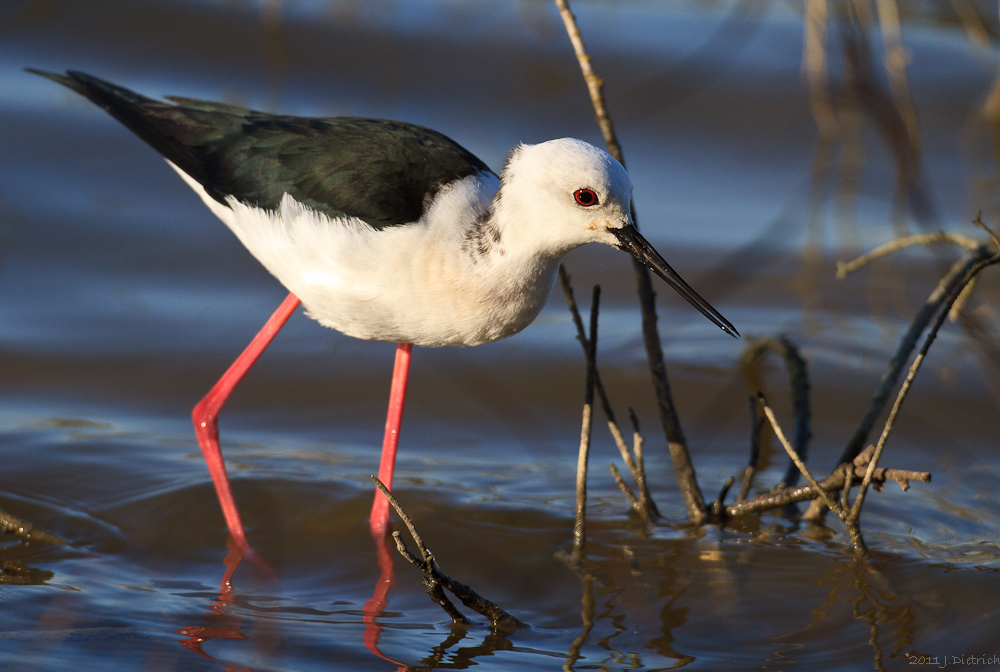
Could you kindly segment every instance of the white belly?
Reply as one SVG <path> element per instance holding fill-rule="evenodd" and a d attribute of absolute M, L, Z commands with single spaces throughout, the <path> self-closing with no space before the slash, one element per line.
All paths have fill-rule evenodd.
<path fill-rule="evenodd" d="M 250 251 L 286 288 L 298 296 L 309 315 L 322 324 L 357 338 L 432 346 L 461 346 L 482 344 L 516 334 L 534 320 L 552 290 L 559 259 L 532 263 L 514 273 L 504 273 L 495 266 L 504 260 L 486 258 L 476 260 L 463 249 L 463 226 L 485 208 L 496 189 L 495 176 L 467 178 L 468 184 L 436 202 L 426 221 L 376 230 L 359 220 L 333 220 L 302 205 L 286 194 L 277 213 L 232 201 L 229 208 L 209 196 L 197 181 L 177 171 Z"/>

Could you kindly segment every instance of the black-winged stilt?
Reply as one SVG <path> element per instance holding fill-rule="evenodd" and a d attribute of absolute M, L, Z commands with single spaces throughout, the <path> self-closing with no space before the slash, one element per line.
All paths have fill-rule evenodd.
<path fill-rule="evenodd" d="M 160 102 L 78 71 L 63 75 L 28 69 L 86 96 L 156 149 L 253 254 L 291 292 L 246 349 L 192 412 L 197 437 L 210 471 L 230 533 L 241 548 L 250 549 L 227 478 L 218 438 L 217 416 L 227 397 L 301 302 L 312 319 L 354 337 L 398 343 L 379 476 L 390 489 L 412 345 L 463 346 L 485 344 L 518 333 L 535 319 L 550 293 L 561 260 L 568 251 L 594 241 L 630 252 L 725 332 L 738 337 L 737 329 L 681 279 L 634 227 L 630 217 L 631 182 L 623 167 L 605 151 L 571 138 L 515 147 L 499 177 L 475 156 L 441 133 L 408 123 L 362 118 L 308 118 L 260 113 L 226 104 L 176 97 Z M 369 521 L 374 534 L 388 529 L 388 503 L 377 492 Z"/>

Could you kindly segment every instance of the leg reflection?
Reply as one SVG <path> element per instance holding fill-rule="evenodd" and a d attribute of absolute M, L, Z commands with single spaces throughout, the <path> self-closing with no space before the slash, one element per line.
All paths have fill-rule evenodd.
<path fill-rule="evenodd" d="M 400 666 L 400 670 L 406 670 L 406 665 L 389 657 L 379 650 L 379 639 L 383 629 L 376 619 L 384 613 L 388 598 L 388 593 L 392 586 L 394 579 L 394 570 L 392 553 L 389 547 L 389 542 L 392 532 L 390 523 L 382 532 L 373 532 L 373 539 L 375 543 L 380 575 L 375 587 L 373 597 L 364 605 L 363 614 L 365 627 L 364 644 L 376 656 Z"/>
<path fill-rule="evenodd" d="M 242 631 L 242 620 L 227 613 L 227 608 L 233 605 L 236 599 L 231 579 L 245 556 L 245 552 L 231 536 L 228 540 L 228 552 L 223 562 L 226 569 L 220 584 L 218 598 L 204 615 L 211 620 L 207 626 L 187 626 L 177 631 L 177 634 L 185 637 L 178 642 L 187 649 L 205 658 L 223 663 L 226 671 L 253 672 L 251 668 L 245 667 L 232 662 L 213 657 L 204 651 L 203 645 L 206 641 L 214 639 L 243 640 L 249 638 Z"/>

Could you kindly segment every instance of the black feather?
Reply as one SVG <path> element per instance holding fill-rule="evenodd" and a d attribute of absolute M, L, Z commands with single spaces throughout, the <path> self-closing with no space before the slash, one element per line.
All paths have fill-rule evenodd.
<path fill-rule="evenodd" d="M 474 155 L 440 132 L 404 122 L 349 117 L 309 118 L 262 113 L 230 105 L 173 96 L 170 103 L 158 101 L 84 73 L 73 71 L 63 75 L 32 69 L 26 69 L 76 91 L 104 109 L 204 187 L 211 196 L 224 204 L 228 196 L 263 209 L 276 210 L 284 194 L 331 217 L 358 217 L 378 229 L 416 221 L 443 185 L 490 169 Z"/>

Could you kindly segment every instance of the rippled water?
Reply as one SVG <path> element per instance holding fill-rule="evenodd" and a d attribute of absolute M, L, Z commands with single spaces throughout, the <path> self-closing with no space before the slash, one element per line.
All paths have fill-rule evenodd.
<path fill-rule="evenodd" d="M 149 148 L 92 105 L 20 68 L 81 69 L 148 93 L 202 97 L 297 114 L 352 114 L 404 119 L 443 130 L 498 169 L 511 145 L 569 135 L 601 142 L 575 61 L 554 8 L 546 2 L 221 2 L 9 0 L 0 11 L 0 508 L 68 540 L 65 546 L 0 539 L 0 659 L 5 669 L 224 670 L 559 669 L 912 669 L 935 659 L 962 669 L 998 669 L 998 455 L 1000 379 L 996 342 L 949 324 L 938 338 L 887 447 L 886 465 L 933 472 L 933 482 L 870 495 L 862 522 L 872 559 L 855 562 L 839 521 L 813 527 L 779 511 L 726 527 L 689 528 L 657 425 L 628 259 L 612 249 L 575 251 L 566 262 L 583 303 L 595 281 L 604 287 L 600 351 L 602 374 L 620 416 L 633 406 L 646 432 L 649 479 L 665 521 L 648 529 L 629 513 L 605 466 L 618 456 L 600 424 L 594 430 L 586 561 L 575 567 L 562 559 L 572 541 L 574 476 L 585 371 L 568 312 L 557 294 L 535 324 L 512 339 L 475 349 L 416 350 L 395 490 L 445 571 L 502 605 L 529 625 L 512 633 L 492 633 L 482 617 L 458 627 L 425 596 L 419 573 L 396 556 L 391 587 L 382 581 L 377 549 L 366 529 L 394 347 L 349 339 L 296 315 L 233 397 L 220 420 L 223 447 L 252 543 L 274 574 L 245 561 L 226 584 L 227 534 L 189 422 L 189 412 L 285 294 Z M 620 131 L 643 231 L 682 274 L 748 337 L 788 334 L 810 362 L 814 436 L 809 464 L 825 475 L 865 409 L 901 333 L 957 252 L 909 253 L 837 282 L 834 263 L 893 238 L 898 230 L 943 228 L 976 237 L 972 216 L 996 223 L 995 143 L 980 113 L 997 72 L 993 47 L 976 47 L 945 5 L 903 17 L 909 84 L 920 125 L 923 179 L 931 207 L 893 222 L 896 164 L 872 117 L 863 117 L 853 144 L 850 116 L 841 116 L 841 143 L 824 156 L 802 71 L 802 17 L 785 3 L 669 7 L 639 0 L 574 4 Z M 738 344 L 661 287 L 660 322 L 675 398 L 707 499 L 747 462 L 749 422 Z M 970 307 L 995 338 L 1000 294 L 994 272 L 984 276 Z M 767 368 L 767 389 L 785 423 L 791 423 L 782 366 Z M 829 34 L 830 71 L 838 95 L 846 95 L 841 32 Z M 756 483 L 761 491 L 778 480 L 785 462 L 774 457 Z M 881 39 L 872 28 L 873 68 L 881 73 Z"/>

